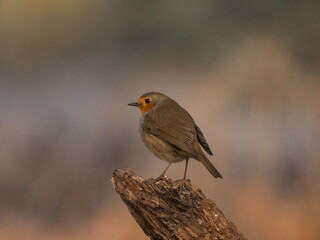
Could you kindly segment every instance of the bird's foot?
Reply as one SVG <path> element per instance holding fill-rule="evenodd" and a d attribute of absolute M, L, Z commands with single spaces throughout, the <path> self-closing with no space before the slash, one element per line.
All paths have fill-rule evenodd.
<path fill-rule="evenodd" d="M 181 181 L 185 181 L 191 183 L 191 180 L 186 178 L 182 178 L 184 179 L 181 179 Z"/>
<path fill-rule="evenodd" d="M 160 175 L 160 176 L 156 178 L 157 182 L 159 180 L 163 180 L 167 177 L 163 174 Z"/>

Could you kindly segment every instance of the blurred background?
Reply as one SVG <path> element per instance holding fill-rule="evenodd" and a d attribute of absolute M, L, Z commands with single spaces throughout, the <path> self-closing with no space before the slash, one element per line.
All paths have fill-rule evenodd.
<path fill-rule="evenodd" d="M 155 158 L 143 145 L 138 130 L 139 110 L 126 105 L 148 91 L 160 91 L 173 98 L 189 111 L 205 135 L 214 153 L 210 159 L 223 175 L 224 180 L 215 180 L 199 162 L 189 162 L 188 177 L 210 197 L 248 239 L 308 239 L 313 240 L 320 239 L 320 94 L 320 28 L 319 1 L 182 1 L 134 1 L 82 0 L 56 1 L 24 0 L 20 1 L 0 0 L 0 240 L 27 239 L 148 239 L 133 219 L 111 185 L 113 169 L 129 167 L 145 178 L 158 177 L 167 164 Z M 182 179 L 185 163 L 176 163 L 166 173 L 173 179 Z"/>

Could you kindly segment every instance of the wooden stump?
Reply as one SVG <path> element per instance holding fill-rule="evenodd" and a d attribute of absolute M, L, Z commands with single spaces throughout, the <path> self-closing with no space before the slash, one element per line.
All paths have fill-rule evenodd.
<path fill-rule="evenodd" d="M 224 216 L 222 212 L 212 200 L 206 198 L 199 188 L 192 184 L 187 180 L 181 180 L 173 181 L 169 178 L 155 179 L 150 179 L 146 180 L 139 176 L 129 169 L 123 170 L 114 170 L 113 175 L 112 182 L 116 191 L 121 197 L 123 201 L 127 206 L 131 214 L 143 230 L 147 236 L 154 240 L 167 239 L 213 239 L 220 240 L 237 239 L 242 240 L 246 239 L 236 228 L 234 224 Z"/>

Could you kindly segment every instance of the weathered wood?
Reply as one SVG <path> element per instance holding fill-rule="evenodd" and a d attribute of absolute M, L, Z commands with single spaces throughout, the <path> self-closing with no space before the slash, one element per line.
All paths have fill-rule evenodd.
<path fill-rule="evenodd" d="M 150 179 L 146 180 L 138 176 L 129 168 L 124 170 L 114 170 L 112 181 L 116 191 L 121 197 L 123 201 L 127 206 L 131 214 L 143 230 L 147 236 L 154 240 L 167 239 L 218 239 L 226 240 L 231 239 L 246 239 L 236 228 L 232 222 L 227 219 L 212 200 L 206 198 L 200 189 L 186 180 L 181 180 L 173 181 L 169 178 L 157 179 Z"/>

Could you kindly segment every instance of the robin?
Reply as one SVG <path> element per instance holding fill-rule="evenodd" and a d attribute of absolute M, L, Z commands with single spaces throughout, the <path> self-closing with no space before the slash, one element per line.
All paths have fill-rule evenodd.
<path fill-rule="evenodd" d="M 184 179 L 186 179 L 186 175 L 189 157 L 201 162 L 215 178 L 222 178 L 222 176 L 205 155 L 200 146 L 209 154 L 212 155 L 210 148 L 203 134 L 200 129 L 195 123 L 190 114 L 175 101 L 162 93 L 154 92 L 149 92 L 144 94 L 135 102 L 130 103 L 127 105 L 139 107 L 141 113 L 141 117 L 139 123 L 140 127 L 139 128 L 142 139 L 147 148 L 157 157 L 170 163 L 159 177 L 163 177 L 172 163 L 178 162 L 186 160 Z"/>

